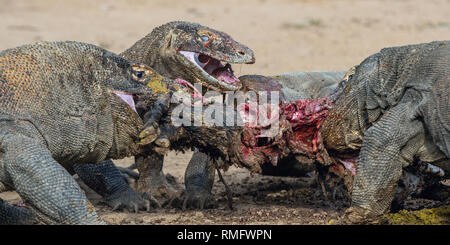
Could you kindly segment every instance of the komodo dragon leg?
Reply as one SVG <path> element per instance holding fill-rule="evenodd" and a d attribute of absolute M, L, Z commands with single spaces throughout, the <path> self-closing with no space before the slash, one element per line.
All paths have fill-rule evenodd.
<path fill-rule="evenodd" d="M 215 207 L 216 204 L 212 195 L 211 192 L 214 183 L 215 173 L 215 169 L 213 160 L 207 155 L 196 150 L 193 155 L 189 163 L 185 172 L 185 181 L 186 189 L 183 193 L 183 210 L 189 207 L 187 206 L 201 209 L 205 208 Z"/>
<path fill-rule="evenodd" d="M 380 120 L 367 130 L 363 138 L 363 144 L 359 156 L 357 171 L 353 185 L 352 198 L 352 205 L 347 214 L 347 219 L 353 223 L 357 223 L 368 217 L 376 217 L 386 212 L 390 206 L 396 191 L 398 182 L 402 174 L 402 164 L 408 164 L 406 159 L 402 159 L 400 152 L 407 142 L 423 130 L 422 123 L 414 117 L 418 108 L 410 103 L 403 103 L 396 106 L 388 111 Z"/>
<path fill-rule="evenodd" d="M 150 155 L 141 155 L 135 156 L 135 162 L 138 169 L 142 172 L 147 173 L 146 178 L 139 178 L 137 182 L 137 189 L 138 193 L 141 193 L 144 198 L 152 197 L 152 194 L 157 196 L 159 198 L 165 198 L 169 200 L 176 197 L 180 194 L 167 180 L 162 168 L 163 168 L 164 156 L 159 154 L 152 154 Z"/>
<path fill-rule="evenodd" d="M 18 193 L 38 220 L 50 224 L 104 224 L 99 219 L 92 205 L 87 199 L 85 195 L 72 176 L 56 161 L 52 158 L 52 154 L 47 148 L 44 141 L 36 136 L 36 134 L 26 134 L 28 128 L 18 127 L 13 126 L 1 133 L 1 147 L 2 155 L 0 163 L 0 177 L 2 182 L 13 185 Z M 8 206 L 3 205 L 0 209 L 0 218 L 11 214 L 30 218 L 29 214 L 24 211 L 15 210 Z M 21 218 L 12 216 L 8 219 L 14 221 Z"/>

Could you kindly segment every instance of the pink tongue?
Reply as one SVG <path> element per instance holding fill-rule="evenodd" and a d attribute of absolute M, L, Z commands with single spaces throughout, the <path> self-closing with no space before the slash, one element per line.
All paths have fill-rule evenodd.
<path fill-rule="evenodd" d="M 232 74 L 228 71 L 222 71 L 216 78 L 216 79 L 229 84 L 234 84 L 240 80 Z"/>
<path fill-rule="evenodd" d="M 133 99 L 133 96 L 128 94 L 123 93 L 118 91 L 113 92 L 117 95 L 124 101 L 136 112 L 137 112 L 136 110 L 135 103 Z"/>

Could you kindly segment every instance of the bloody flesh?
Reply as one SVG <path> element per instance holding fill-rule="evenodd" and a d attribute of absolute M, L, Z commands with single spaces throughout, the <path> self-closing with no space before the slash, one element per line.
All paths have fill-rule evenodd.
<path fill-rule="evenodd" d="M 322 144 L 319 131 L 323 121 L 324 121 L 333 105 L 326 97 L 313 100 L 308 99 L 295 101 L 290 103 L 280 102 L 279 107 L 279 134 L 274 137 L 261 137 L 262 131 L 268 127 L 260 126 L 252 126 L 248 123 L 245 125 L 241 140 L 242 140 L 241 149 L 243 156 L 246 161 L 262 163 L 269 162 L 276 166 L 278 159 L 290 153 L 305 155 L 311 159 L 321 160 L 324 152 L 319 149 L 325 149 L 319 146 Z M 247 106 L 245 112 L 248 113 L 248 108 Z"/>

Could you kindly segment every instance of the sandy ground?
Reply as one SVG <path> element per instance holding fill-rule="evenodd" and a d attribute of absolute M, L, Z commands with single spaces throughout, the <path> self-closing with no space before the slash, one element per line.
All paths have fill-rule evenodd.
<path fill-rule="evenodd" d="M 200 23 L 228 33 L 237 40 L 246 44 L 256 52 L 256 64 L 233 67 L 237 75 L 252 74 L 269 75 L 298 70 L 345 70 L 384 47 L 448 39 L 450 35 L 450 0 L 378 0 L 366 1 L 344 0 L 279 0 L 275 1 L 263 0 L 229 1 L 197 0 L 182 1 L 168 0 L 128 0 L 100 1 L 0 0 L 0 50 L 40 40 L 75 40 L 97 44 L 115 52 L 121 52 L 159 25 L 174 20 L 184 20 Z M 213 192 L 220 206 L 213 210 L 183 212 L 176 209 L 153 210 L 149 213 L 110 212 L 107 207 L 99 203 L 99 196 L 87 190 L 89 198 L 94 202 L 101 217 L 110 224 L 327 224 L 336 222 L 342 214 L 341 210 L 319 198 L 315 188 L 309 187 L 308 180 L 250 175 L 246 170 L 232 168 L 223 175 L 234 191 L 234 211 L 227 210 L 222 183 L 216 183 Z M 166 159 L 164 171 L 174 176 L 183 184 L 184 169 L 192 153 L 176 155 L 172 152 Z M 13 203 L 21 201 L 14 192 L 0 193 L 0 197 Z M 119 165 L 125 166 L 130 165 L 131 159 L 119 160 Z M 427 200 L 422 200 L 423 206 L 427 206 Z"/>

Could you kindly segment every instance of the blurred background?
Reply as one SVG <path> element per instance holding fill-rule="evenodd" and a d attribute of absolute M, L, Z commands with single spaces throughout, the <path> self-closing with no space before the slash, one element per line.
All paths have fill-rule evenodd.
<path fill-rule="evenodd" d="M 450 0 L 369 0 L 365 1 L 345 0 L 230 0 L 223 1 L 207 0 L 75 0 L 0 0 L 0 50 L 40 40 L 73 40 L 93 43 L 118 53 L 129 47 L 136 41 L 147 34 L 155 27 L 170 21 L 181 20 L 196 22 L 225 32 L 254 50 L 256 55 L 256 63 L 251 65 L 234 66 L 237 75 L 252 74 L 268 75 L 298 70 L 344 70 L 359 63 L 366 57 L 384 47 L 425 42 L 436 40 L 450 39 Z"/>

